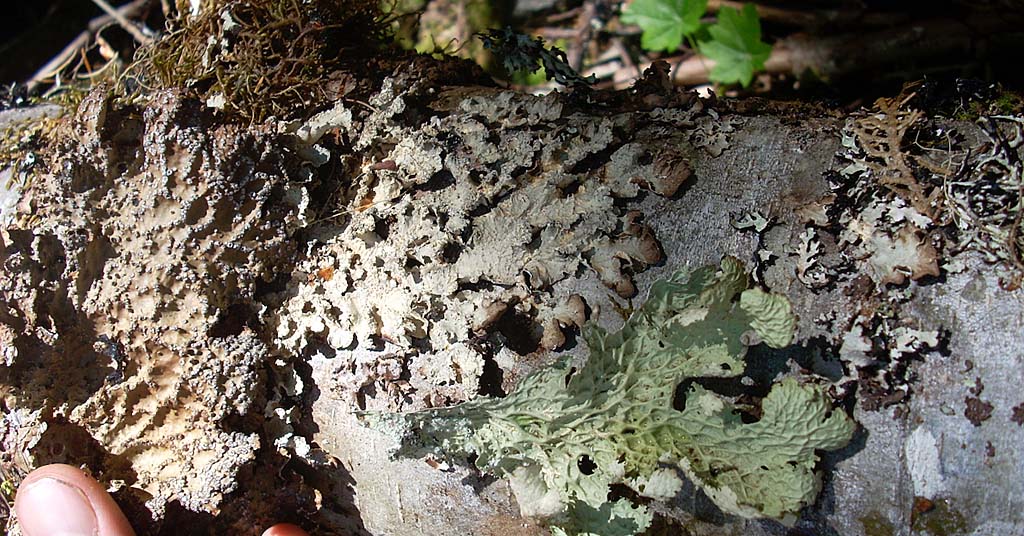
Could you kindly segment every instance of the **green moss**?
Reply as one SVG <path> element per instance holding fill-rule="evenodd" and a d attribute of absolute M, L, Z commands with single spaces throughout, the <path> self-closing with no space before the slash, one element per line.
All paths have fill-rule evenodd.
<path fill-rule="evenodd" d="M 1024 112 L 1024 97 L 1011 91 L 1002 90 L 995 98 L 988 100 L 972 100 L 967 103 L 966 107 L 955 114 L 954 118 L 958 120 L 970 121 L 974 121 L 984 116 L 995 115 L 1016 115 Z"/>
<path fill-rule="evenodd" d="M 392 33 L 396 44 L 406 50 L 412 50 L 416 48 L 419 28 L 419 17 L 426 7 L 428 0 L 384 0 L 381 4 L 381 11 L 389 16 Z"/>
<path fill-rule="evenodd" d="M 485 0 L 386 0 L 381 9 L 392 15 L 395 41 L 402 48 L 436 56 L 455 56 L 473 60 L 487 70 L 494 59 L 475 35 L 488 29 L 502 26 L 509 7 L 505 3 Z"/>
<path fill-rule="evenodd" d="M 50 144 L 51 139 L 55 130 L 61 121 L 60 117 L 43 117 L 7 126 L 0 131 L 0 169 L 11 168 L 12 174 L 12 180 L 16 181 L 22 189 L 31 184 L 37 168 L 45 159 L 42 154 Z M 67 105 L 63 105 L 64 110 L 74 109 Z"/>
<path fill-rule="evenodd" d="M 859 519 L 864 529 L 865 536 L 895 536 L 895 528 L 885 516 L 876 511 L 872 511 Z"/>
<path fill-rule="evenodd" d="M 916 533 L 934 536 L 956 536 L 968 533 L 967 523 L 964 515 L 950 505 L 949 500 L 936 500 L 932 509 L 926 512 L 918 513 L 914 518 L 912 524 L 912 530 Z"/>
<path fill-rule="evenodd" d="M 1018 114 L 1024 111 L 1024 99 L 1018 94 L 1008 91 L 1004 91 L 994 100 L 993 105 L 995 113 L 1002 115 L 1009 115 Z"/>
<path fill-rule="evenodd" d="M 376 55 L 387 38 L 389 25 L 375 0 L 256 0 L 249 2 L 212 0 L 203 3 L 197 15 L 185 12 L 173 20 L 166 36 L 150 46 L 140 49 L 135 63 L 129 68 L 121 89 L 126 93 L 136 93 L 154 89 L 175 88 L 186 90 L 209 102 L 219 103 L 229 115 L 255 122 L 271 116 L 294 117 L 336 98 L 331 92 L 330 76 L 339 71 L 366 71 L 368 56 Z"/>
<path fill-rule="evenodd" d="M 986 105 L 979 101 L 970 101 L 965 109 L 963 109 L 954 115 L 954 119 L 965 121 L 973 121 L 982 116 L 985 112 Z"/>

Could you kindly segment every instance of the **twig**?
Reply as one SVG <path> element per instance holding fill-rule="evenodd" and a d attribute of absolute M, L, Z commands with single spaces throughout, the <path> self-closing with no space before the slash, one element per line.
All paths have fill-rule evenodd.
<path fill-rule="evenodd" d="M 628 50 L 622 42 L 621 38 L 615 36 L 611 41 L 611 45 L 618 53 L 621 61 L 625 69 L 630 72 L 632 77 L 635 78 L 640 77 L 642 73 L 633 60 Z"/>
<path fill-rule="evenodd" d="M 543 27 L 535 30 L 537 34 L 539 34 L 547 40 L 570 39 L 576 37 L 577 33 L 575 29 L 556 27 Z"/>
<path fill-rule="evenodd" d="M 567 61 L 571 67 L 577 71 L 581 71 L 584 57 L 584 52 L 590 40 L 593 29 L 592 22 L 596 14 L 596 7 L 593 1 L 586 0 L 583 5 L 580 13 L 573 28 L 575 34 L 567 49 Z"/>
<path fill-rule="evenodd" d="M 904 13 L 869 13 L 861 9 L 790 9 L 764 5 L 756 2 L 755 7 L 760 20 L 782 25 L 809 28 L 817 28 L 827 25 L 839 25 L 855 23 L 861 26 L 894 26 L 903 23 L 909 19 L 911 15 Z M 746 2 L 730 0 L 709 0 L 707 5 L 708 11 L 713 13 L 719 11 L 723 6 L 741 10 Z"/>
<path fill-rule="evenodd" d="M 81 33 L 58 54 L 34 74 L 30 80 L 26 84 L 27 88 L 30 92 L 34 91 L 44 81 L 52 77 L 64 69 L 74 59 L 81 49 L 87 46 L 93 33 L 86 31 Z"/>
<path fill-rule="evenodd" d="M 936 19 L 920 21 L 909 31 L 905 28 L 894 28 L 865 33 L 852 33 L 827 37 L 796 34 L 776 42 L 764 68 L 767 73 L 800 75 L 808 71 L 825 80 L 835 80 L 858 73 L 882 71 L 909 64 L 917 66 L 917 74 L 923 71 L 922 63 L 941 62 L 945 65 L 962 60 L 981 61 L 985 58 L 975 58 L 978 43 L 997 35 L 1016 31 L 1021 20 L 1007 16 L 1002 19 L 990 18 L 967 20 Z M 709 83 L 708 73 L 715 63 L 701 56 L 676 56 L 663 59 L 673 64 L 672 79 L 676 85 L 691 86 Z M 628 87 L 634 79 L 625 72 L 616 73 L 616 88 Z M 645 64 L 640 66 L 641 71 L 650 66 Z"/>
<path fill-rule="evenodd" d="M 33 91 L 50 78 L 56 75 L 65 68 L 79 54 L 79 50 L 84 49 L 89 43 L 93 34 L 112 22 L 116 22 L 112 15 L 102 15 L 89 21 L 87 29 L 78 35 L 59 53 L 33 75 L 26 84 L 28 91 Z M 149 5 L 152 0 L 136 0 L 115 10 L 123 16 L 127 16 L 137 13 Z"/>
<path fill-rule="evenodd" d="M 556 23 L 571 19 L 577 16 L 581 8 L 576 8 L 570 9 L 565 11 L 547 16 L 544 20 L 547 23 Z"/>
<path fill-rule="evenodd" d="M 146 35 L 136 26 L 127 19 L 119 10 L 115 10 L 106 0 L 91 0 L 112 18 L 139 43 L 143 45 L 148 45 L 152 43 L 152 38 Z"/>

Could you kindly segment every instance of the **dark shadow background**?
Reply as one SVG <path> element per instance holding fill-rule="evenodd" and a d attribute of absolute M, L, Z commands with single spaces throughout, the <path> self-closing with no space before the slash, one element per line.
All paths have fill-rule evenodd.
<path fill-rule="evenodd" d="M 3 14 L 0 19 L 0 82 L 5 83 L 27 80 L 86 28 L 90 19 L 104 14 L 91 0 L 11 0 L 3 2 Z"/>
<path fill-rule="evenodd" d="M 833 99 L 838 103 L 869 103 L 876 97 L 897 94 L 905 81 L 926 78 L 946 83 L 963 78 L 985 83 L 1000 82 L 1005 89 L 1020 91 L 1024 88 L 1024 69 L 1019 68 L 1019 53 L 1024 47 L 1024 0 L 830 0 L 774 1 L 760 0 L 761 4 L 803 9 L 812 9 L 838 5 L 853 6 L 884 17 L 893 16 L 895 32 L 911 32 L 916 21 L 940 18 L 963 20 L 971 13 L 987 13 L 989 17 L 1022 21 L 1021 29 L 983 37 L 964 50 L 918 62 L 890 66 L 844 80 L 834 80 L 832 84 L 805 79 L 797 91 L 789 84 L 778 84 L 766 97 L 780 99 Z M 0 18 L 0 85 L 26 81 L 86 29 L 90 20 L 104 14 L 91 0 L 6 0 Z M 506 20 L 515 28 L 528 31 L 536 17 L 559 13 L 580 5 L 581 0 L 507 0 L 521 16 Z M 118 49 L 124 48 L 122 58 L 130 59 L 132 40 L 115 26 L 103 34 Z M 765 25 L 764 30 L 769 40 L 787 35 L 796 29 Z M 821 28 L 816 33 L 826 36 L 842 28 Z M 602 0 L 613 11 L 619 0 Z M 162 29 L 162 21 L 150 21 L 154 30 Z M 153 0 L 151 12 L 159 12 L 159 0 Z M 109 0 L 115 8 L 128 0 Z M 504 0 L 492 0 L 492 4 L 502 4 Z"/>

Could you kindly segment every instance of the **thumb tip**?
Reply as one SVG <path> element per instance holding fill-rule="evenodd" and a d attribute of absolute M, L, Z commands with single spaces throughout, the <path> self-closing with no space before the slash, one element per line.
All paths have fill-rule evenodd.
<path fill-rule="evenodd" d="M 134 536 L 134 532 L 120 509 L 106 490 L 94 479 L 75 467 L 62 464 L 52 464 L 33 470 L 19 486 L 15 499 L 14 509 L 23 533 L 27 536 L 42 536 L 61 533 L 102 534 L 106 536 Z"/>
<path fill-rule="evenodd" d="M 308 536 L 307 532 L 296 525 L 288 523 L 281 523 L 273 526 L 263 532 L 262 536 Z"/>

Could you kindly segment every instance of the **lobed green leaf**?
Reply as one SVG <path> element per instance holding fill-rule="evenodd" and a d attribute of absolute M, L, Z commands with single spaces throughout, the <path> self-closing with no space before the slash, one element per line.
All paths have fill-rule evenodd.
<path fill-rule="evenodd" d="M 693 34 L 700 26 L 700 20 L 707 10 L 707 0 L 634 0 L 622 14 L 622 22 L 629 24 L 636 24 L 642 28 L 641 45 L 646 50 L 659 50 L 672 51 L 679 47 L 685 35 Z"/>
<path fill-rule="evenodd" d="M 745 4 L 741 12 L 731 7 L 722 7 L 718 14 L 718 21 L 708 29 L 711 40 L 700 42 L 699 47 L 702 54 L 716 62 L 710 73 L 711 80 L 717 83 L 726 84 L 738 82 L 746 88 L 752 80 L 754 72 L 763 69 L 772 49 L 771 45 L 761 41 L 761 28 L 756 9 L 752 4 Z"/>

